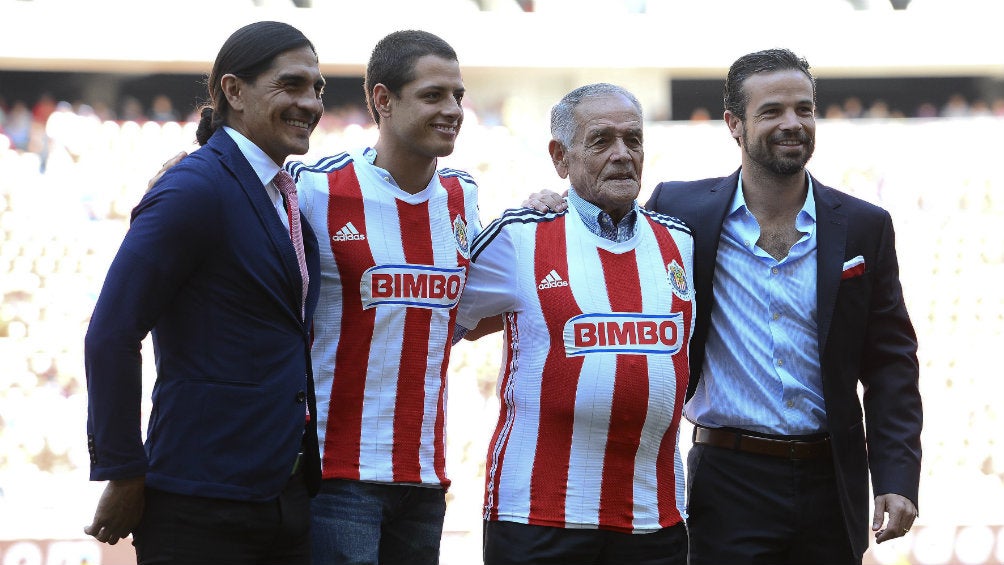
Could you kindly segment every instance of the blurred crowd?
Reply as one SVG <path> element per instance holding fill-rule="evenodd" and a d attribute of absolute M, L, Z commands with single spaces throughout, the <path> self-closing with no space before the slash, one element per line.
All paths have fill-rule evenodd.
<path fill-rule="evenodd" d="M 44 92 L 34 101 L 17 100 L 7 101 L 0 91 L 0 132 L 14 149 L 46 155 L 49 141 L 55 137 L 65 137 L 66 123 L 71 121 L 114 122 L 157 123 L 198 121 L 197 110 L 179 111 L 166 94 L 155 95 L 146 103 L 130 95 L 112 105 L 104 102 L 58 101 L 49 94 Z M 975 97 L 970 99 L 960 93 L 953 93 L 940 103 L 933 101 L 922 102 L 909 111 L 892 106 L 883 98 L 874 98 L 866 104 L 857 96 L 849 96 L 840 103 L 831 103 L 820 109 L 820 117 L 829 120 L 858 119 L 946 118 L 995 116 L 1004 118 L 1004 97 L 987 98 Z M 336 130 L 351 126 L 367 127 L 371 122 L 364 106 L 349 104 L 344 106 L 326 108 L 321 129 Z M 699 122 L 721 119 L 720 111 L 710 111 L 704 107 L 697 107 L 690 113 L 689 121 Z"/>
<path fill-rule="evenodd" d="M 0 433 L 0 538 L 78 536 L 97 494 L 87 480 L 88 460 L 85 435 L 86 404 L 82 340 L 104 273 L 126 229 L 130 211 L 163 161 L 181 150 L 193 150 L 195 122 L 163 103 L 125 113 L 42 98 L 32 105 L 20 101 L 0 106 Z M 818 128 L 819 143 L 828 146 L 808 166 L 821 180 L 888 208 L 895 219 L 905 294 L 919 335 L 925 414 L 925 467 L 918 524 L 1004 524 L 1004 443 L 998 433 L 1004 423 L 1004 385 L 996 355 L 1004 337 L 1004 178 L 999 161 L 1004 152 L 1004 103 L 948 102 L 926 120 L 901 120 L 869 114 L 870 120 L 838 119 L 827 110 Z M 488 339 L 458 346 L 451 364 L 449 466 L 453 476 L 446 532 L 479 539 L 484 450 L 495 415 L 494 390 L 500 343 Z M 562 187 L 546 155 L 546 124 L 541 124 L 542 139 L 519 139 L 503 125 L 481 123 L 473 112 L 468 115 L 455 153 L 443 164 L 471 171 L 480 184 L 482 221 L 487 222 L 534 190 Z M 739 164 L 735 147 L 722 124 L 699 120 L 647 124 L 645 186 L 649 190 L 657 181 L 727 175 Z M 308 159 L 373 142 L 376 134 L 362 108 L 333 108 L 314 134 Z M 154 373 L 149 343 L 144 346 L 148 393 Z M 981 500 L 977 507 L 958 505 L 958 500 Z M 841 118 L 851 117 L 853 105 L 844 104 Z"/>
<path fill-rule="evenodd" d="M 866 104 L 857 96 L 849 96 L 840 103 L 827 104 L 821 111 L 821 118 L 833 120 L 846 119 L 876 119 L 977 117 L 988 116 L 1004 117 L 1004 97 L 996 97 L 991 99 L 979 98 L 969 99 L 961 93 L 953 93 L 940 105 L 930 101 L 922 102 L 909 112 L 890 105 L 885 99 L 876 98 Z M 691 121 L 706 121 L 720 116 L 714 115 L 703 107 L 697 107 L 690 115 Z"/>

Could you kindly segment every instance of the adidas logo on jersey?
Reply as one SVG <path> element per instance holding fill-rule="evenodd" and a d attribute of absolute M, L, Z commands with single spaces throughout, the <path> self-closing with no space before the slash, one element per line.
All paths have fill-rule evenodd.
<path fill-rule="evenodd" d="M 360 233 L 352 223 L 353 222 L 348 222 L 331 237 L 332 241 L 357 241 L 365 240 L 366 236 Z"/>
<path fill-rule="evenodd" d="M 555 270 L 552 270 L 545 278 L 541 280 L 537 288 L 541 290 L 552 288 L 563 287 L 568 287 L 568 282 L 563 280 Z"/>

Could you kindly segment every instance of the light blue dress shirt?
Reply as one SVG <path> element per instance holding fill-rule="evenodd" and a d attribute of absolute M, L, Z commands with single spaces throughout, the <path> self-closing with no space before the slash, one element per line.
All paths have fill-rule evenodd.
<path fill-rule="evenodd" d="M 615 225 L 611 216 L 599 207 L 578 195 L 572 186 L 568 192 L 569 203 L 573 209 L 577 211 L 584 224 L 590 231 L 599 236 L 618 243 L 630 240 L 634 236 L 637 214 L 637 203 L 635 203 L 630 211 Z"/>
<path fill-rule="evenodd" d="M 694 396 L 686 405 L 685 414 L 692 422 L 708 427 L 734 427 L 767 434 L 800 435 L 826 431 L 817 335 L 817 248 L 815 204 L 810 176 L 806 201 L 796 217 L 796 229 L 802 234 L 784 259 L 778 261 L 755 245 L 760 236 L 760 225 L 745 204 L 741 176 L 738 188 L 723 224 L 713 282 L 715 301 L 712 311 L 703 371 Z"/>

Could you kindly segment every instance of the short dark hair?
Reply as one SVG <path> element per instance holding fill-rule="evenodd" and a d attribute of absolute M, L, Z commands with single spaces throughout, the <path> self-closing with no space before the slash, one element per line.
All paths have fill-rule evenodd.
<path fill-rule="evenodd" d="M 776 48 L 756 52 L 744 55 L 735 61 L 729 69 L 724 89 L 724 109 L 737 117 L 744 122 L 746 118 L 746 107 L 749 101 L 749 96 L 744 87 L 745 81 L 755 74 L 790 70 L 796 70 L 803 73 L 812 82 L 813 102 L 816 98 L 816 81 L 810 71 L 810 67 L 806 59 L 799 57 L 789 50 Z"/>
<path fill-rule="evenodd" d="M 434 55 L 447 60 L 458 61 L 455 50 L 443 39 L 429 32 L 418 30 L 403 30 L 391 33 L 379 41 L 374 48 L 368 62 L 363 86 L 367 107 L 374 122 L 379 126 L 380 122 L 379 114 L 373 106 L 372 97 L 372 89 L 377 84 L 383 84 L 394 96 L 400 96 L 404 86 L 415 79 L 414 67 L 418 59 L 427 55 Z"/>
<path fill-rule="evenodd" d="M 221 87 L 222 76 L 232 74 L 245 81 L 252 82 L 269 69 L 277 57 L 288 51 L 308 46 L 316 54 L 315 47 L 300 30 L 288 24 L 274 21 L 261 21 L 244 26 L 233 33 L 222 46 L 217 56 L 207 82 L 209 100 L 202 107 L 201 116 L 196 135 L 199 144 L 204 145 L 219 127 L 227 123 L 230 107 Z"/>
<path fill-rule="evenodd" d="M 608 83 L 595 83 L 579 87 L 566 94 L 559 102 L 552 107 L 550 125 L 552 138 L 560 143 L 566 149 L 571 148 L 578 124 L 576 124 L 574 117 L 575 108 L 585 99 L 596 96 L 611 94 L 621 95 L 631 102 L 640 115 L 643 115 L 642 107 L 636 96 L 626 89 L 620 86 Z"/>

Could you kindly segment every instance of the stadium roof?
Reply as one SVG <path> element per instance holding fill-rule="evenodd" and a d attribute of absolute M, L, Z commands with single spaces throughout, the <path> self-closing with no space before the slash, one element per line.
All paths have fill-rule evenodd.
<path fill-rule="evenodd" d="M 267 19 L 284 20 L 300 28 L 316 43 L 325 74 L 360 75 L 373 44 L 382 36 L 397 29 L 422 28 L 444 36 L 457 50 L 465 71 L 477 69 L 590 69 L 655 70 L 666 75 L 685 78 L 722 77 L 730 62 L 745 52 L 783 45 L 806 57 L 819 77 L 914 76 L 985 76 L 1004 79 L 1004 36 L 999 27 L 1004 18 L 1004 2 L 998 0 L 914 1 L 907 10 L 853 10 L 847 2 L 812 0 L 707 0 L 696 2 L 647 0 L 644 13 L 631 13 L 612 0 L 538 1 L 538 12 L 461 9 L 458 0 L 437 3 L 387 0 L 372 2 L 317 2 L 312 9 L 235 0 L 117 1 L 0 0 L 4 32 L 0 37 L 0 69 L 161 73 L 206 73 L 220 45 L 233 30 L 246 23 Z"/>

